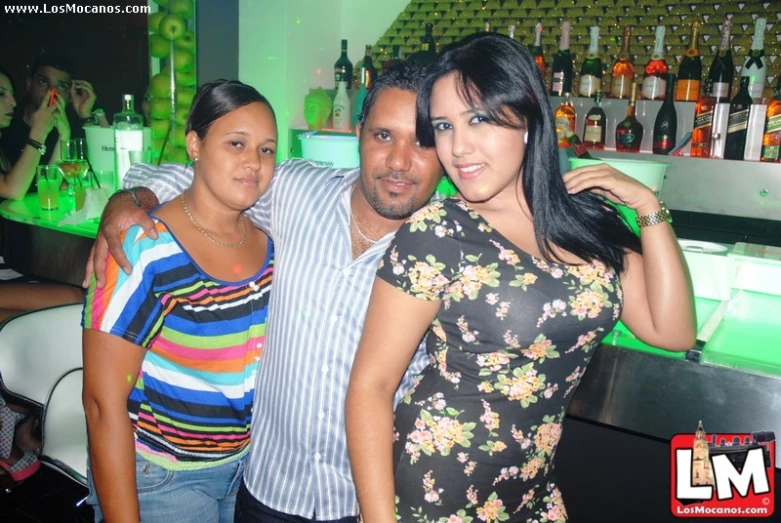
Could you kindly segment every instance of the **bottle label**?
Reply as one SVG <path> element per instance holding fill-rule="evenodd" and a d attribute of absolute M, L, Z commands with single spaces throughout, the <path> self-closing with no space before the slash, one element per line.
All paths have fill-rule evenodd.
<path fill-rule="evenodd" d="M 590 97 L 594 95 L 594 94 L 601 89 L 601 79 L 593 75 L 582 75 L 580 83 L 580 96 Z"/>
<path fill-rule="evenodd" d="M 778 161 L 781 152 L 781 148 L 777 145 L 767 145 L 762 148 L 761 157 L 761 161 Z"/>
<path fill-rule="evenodd" d="M 708 128 L 712 126 L 713 118 L 713 111 L 709 111 L 695 116 L 693 128 L 696 129 L 701 129 Z"/>
<path fill-rule="evenodd" d="M 729 99 L 729 83 L 725 82 L 714 82 L 712 86 L 712 96 L 718 99 Z"/>
<path fill-rule="evenodd" d="M 663 78 L 655 76 L 648 76 L 643 81 L 641 90 L 643 98 L 653 100 L 663 99 L 666 87 L 666 80 Z"/>
<path fill-rule="evenodd" d="M 555 118 L 555 122 L 557 137 L 560 143 L 562 142 L 566 142 L 566 138 L 563 129 L 566 128 L 571 128 L 570 120 L 565 116 L 560 116 Z"/>
<path fill-rule="evenodd" d="M 728 122 L 728 133 L 732 133 L 741 131 L 747 129 L 747 125 L 749 117 L 749 109 L 744 109 L 746 110 L 739 111 L 729 115 Z"/>
<path fill-rule="evenodd" d="M 749 94 L 753 99 L 757 99 L 762 98 L 763 90 L 764 90 L 765 76 L 763 75 L 752 75 L 748 88 Z"/>
<path fill-rule="evenodd" d="M 623 76 L 613 76 L 611 84 L 611 96 L 614 98 L 624 99 L 629 97 L 632 81 L 630 78 Z"/>
<path fill-rule="evenodd" d="M 602 126 L 600 121 L 599 123 L 600 116 L 597 114 L 595 119 L 593 116 L 589 117 L 589 122 L 587 122 L 584 133 L 584 142 L 592 144 L 602 144 Z"/>
<path fill-rule="evenodd" d="M 701 80 L 693 80 L 679 79 L 676 84 L 676 90 L 675 101 L 696 101 L 699 97 Z"/>
<path fill-rule="evenodd" d="M 674 147 L 674 140 L 672 136 L 668 135 L 660 135 L 654 142 L 653 148 L 656 152 L 657 150 L 661 151 L 668 152 Z"/>
<path fill-rule="evenodd" d="M 617 139 L 619 143 L 627 148 L 631 148 L 634 144 L 636 136 L 631 129 L 621 129 L 617 134 Z"/>
<path fill-rule="evenodd" d="M 564 84 L 564 77 L 565 75 L 563 71 L 558 72 L 553 72 L 552 79 L 552 86 L 551 88 L 552 92 L 559 94 L 563 92 Z"/>
<path fill-rule="evenodd" d="M 778 131 L 781 131 L 781 114 L 770 117 L 767 120 L 766 133 L 770 133 Z"/>

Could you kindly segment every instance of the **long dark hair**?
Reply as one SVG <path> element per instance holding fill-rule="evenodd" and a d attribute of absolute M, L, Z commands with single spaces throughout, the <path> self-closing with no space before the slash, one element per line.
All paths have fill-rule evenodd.
<path fill-rule="evenodd" d="M 590 191 L 572 195 L 567 193 L 560 171 L 554 117 L 548 101 L 544 81 L 535 62 L 527 49 L 508 37 L 491 33 L 477 33 L 445 48 L 429 69 L 429 75 L 422 86 L 417 99 L 417 134 L 422 146 L 434 145 L 434 135 L 429 111 L 433 84 L 441 78 L 455 73 L 457 89 L 468 106 L 480 106 L 492 124 L 512 128 L 525 128 L 529 134 L 522 165 L 522 184 L 525 200 L 532 214 L 536 240 L 540 250 L 548 261 L 560 261 L 552 247 L 556 246 L 588 262 L 599 260 L 619 273 L 624 271 L 626 250 L 641 252 L 640 241 L 613 206 L 607 204 L 604 198 Z"/>
<path fill-rule="evenodd" d="M 13 78 L 7 70 L 1 66 L 0 67 L 0 74 L 7 77 L 11 86 L 11 87 L 14 91 L 15 89 Z"/>
<path fill-rule="evenodd" d="M 204 139 L 214 121 L 239 108 L 255 102 L 263 103 L 269 108 L 276 123 L 276 117 L 273 108 L 266 98 L 253 87 L 236 80 L 226 80 L 222 79 L 202 85 L 194 97 L 186 123 L 186 132 L 195 131 L 200 139 Z"/>

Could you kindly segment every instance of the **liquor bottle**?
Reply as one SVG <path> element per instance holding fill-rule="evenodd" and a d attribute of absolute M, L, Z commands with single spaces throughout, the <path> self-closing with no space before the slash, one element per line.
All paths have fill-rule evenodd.
<path fill-rule="evenodd" d="M 535 38 L 533 46 L 531 46 L 530 51 L 544 79 L 546 78 L 547 65 L 545 61 L 541 40 L 543 28 L 542 23 L 537 22 L 535 29 Z"/>
<path fill-rule="evenodd" d="M 352 116 L 351 120 L 352 128 L 356 128 L 359 123 L 361 123 L 362 117 L 362 111 L 364 102 L 368 92 L 366 87 L 364 84 L 360 84 L 354 102 L 352 109 Z"/>
<path fill-rule="evenodd" d="M 143 129 L 144 125 L 143 116 L 134 111 L 134 96 L 126 93 L 123 97 L 123 110 L 113 116 L 114 142 L 115 147 L 114 166 L 116 188 L 121 188 L 123 180 L 131 165 L 130 158 L 130 151 L 143 151 Z"/>
<path fill-rule="evenodd" d="M 598 91 L 596 94 L 596 101 L 594 106 L 587 112 L 584 130 L 584 137 L 583 142 L 587 148 L 596 149 L 604 149 L 606 132 L 606 115 L 601 106 L 602 92 Z"/>
<path fill-rule="evenodd" d="M 516 25 L 512 24 L 508 27 L 508 35 L 510 39 L 515 40 Z"/>
<path fill-rule="evenodd" d="M 579 93 L 581 96 L 588 97 L 594 96 L 596 92 L 601 90 L 602 70 L 602 63 L 598 53 L 599 31 L 599 26 L 592 26 L 590 30 L 590 44 L 586 60 L 583 63 L 580 72 L 580 84 Z"/>
<path fill-rule="evenodd" d="M 781 76 L 779 76 L 776 85 L 772 98 L 768 104 L 766 116 L 765 131 L 763 137 L 763 145 L 760 160 L 764 162 L 779 162 L 781 159 Z"/>
<path fill-rule="evenodd" d="M 752 97 L 749 92 L 750 77 L 746 76 L 741 76 L 740 81 L 740 88 L 730 103 L 727 134 L 725 145 L 724 159 L 743 160 L 746 142 L 747 131 L 750 108 L 753 103 Z"/>
<path fill-rule="evenodd" d="M 346 90 L 346 81 L 340 81 L 339 83 L 337 92 L 333 102 L 333 129 L 341 131 L 350 131 L 350 119 L 351 115 L 350 108 L 350 100 Z"/>
<path fill-rule="evenodd" d="M 659 100 L 664 98 L 669 70 L 667 63 L 664 57 L 664 41 L 666 29 L 663 25 L 656 26 L 655 41 L 655 45 L 651 56 L 645 68 L 642 86 L 642 94 L 643 98 L 651 100 Z"/>
<path fill-rule="evenodd" d="M 698 100 L 695 106 L 695 111 L 690 153 L 691 157 L 709 158 L 711 153 L 714 112 L 717 100 L 713 95 L 713 83 L 710 77 L 706 79 L 705 88 L 705 92 Z"/>
<path fill-rule="evenodd" d="M 656 117 L 654 126 L 652 150 L 654 154 L 668 154 L 675 147 L 677 132 L 677 115 L 674 104 L 674 98 L 676 78 L 673 74 L 669 75 L 665 98 Z"/>
<path fill-rule="evenodd" d="M 616 126 L 616 150 L 621 151 L 639 152 L 643 136 L 643 126 L 635 116 L 635 112 L 637 89 L 637 84 L 633 83 L 631 88 L 629 101 L 626 118 Z"/>
<path fill-rule="evenodd" d="M 699 35 L 701 24 L 700 20 L 695 20 L 692 24 L 692 28 L 690 45 L 685 54 L 679 67 L 678 78 L 675 101 L 696 101 L 699 97 L 702 78 L 702 66 L 700 52 L 698 46 Z"/>
<path fill-rule="evenodd" d="M 370 89 L 377 75 L 376 67 L 374 67 L 371 55 L 371 45 L 366 45 L 365 50 L 365 55 L 360 70 L 360 79 L 359 77 L 360 85 L 364 85 L 366 89 Z"/>
<path fill-rule="evenodd" d="M 586 147 L 569 126 L 568 122 L 564 121 L 562 130 L 566 139 L 571 148 L 579 158 L 590 159 L 595 159 L 588 151 Z"/>
<path fill-rule="evenodd" d="M 565 93 L 572 93 L 573 65 L 573 59 L 570 50 L 570 37 L 571 25 L 569 21 L 563 21 L 561 31 L 561 37 L 559 43 L 559 50 L 554 56 L 552 68 L 551 87 L 550 94 L 557 96 L 561 96 Z"/>
<path fill-rule="evenodd" d="M 487 21 L 484 24 L 483 32 L 489 33 L 493 32 L 491 22 Z"/>
<path fill-rule="evenodd" d="M 571 93 L 567 92 L 564 95 L 564 99 L 555 112 L 555 121 L 559 147 L 568 147 L 568 142 L 565 135 L 564 136 L 562 121 L 572 129 L 576 129 L 576 112 L 571 100 Z"/>
<path fill-rule="evenodd" d="M 742 77 L 750 77 L 748 90 L 752 98 L 757 102 L 761 101 L 765 85 L 767 70 L 766 64 L 768 59 L 764 59 L 764 34 L 766 27 L 766 18 L 757 18 L 755 25 L 755 30 L 750 52 L 745 61 L 740 73 Z"/>
<path fill-rule="evenodd" d="M 353 67 L 347 55 L 347 39 L 341 39 L 341 54 L 334 66 L 334 70 L 335 88 L 338 89 L 340 81 L 344 81 L 347 86 L 351 86 L 353 81 Z"/>
<path fill-rule="evenodd" d="M 383 73 L 392 67 L 401 63 L 404 61 L 402 53 L 402 49 L 400 45 L 393 45 L 390 59 L 383 62 Z"/>
<path fill-rule="evenodd" d="M 433 24 L 427 23 L 425 26 L 425 32 L 424 36 L 421 40 L 421 52 L 426 63 L 429 64 L 433 62 L 437 53 L 435 40 L 433 36 Z"/>
<path fill-rule="evenodd" d="M 721 40 L 718 51 L 714 57 L 709 74 L 709 78 L 712 83 L 712 96 L 719 102 L 728 102 L 731 94 L 734 75 L 734 66 L 730 41 L 732 22 L 730 19 L 726 19 L 723 24 Z"/>
<path fill-rule="evenodd" d="M 624 32 L 622 48 L 612 68 L 610 92 L 612 98 L 623 99 L 628 98 L 632 85 L 634 81 L 635 69 L 630 51 L 631 31 L 631 26 L 626 26 Z"/>

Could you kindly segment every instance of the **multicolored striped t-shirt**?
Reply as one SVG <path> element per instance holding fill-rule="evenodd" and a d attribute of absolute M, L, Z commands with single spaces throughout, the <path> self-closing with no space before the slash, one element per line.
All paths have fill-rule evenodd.
<path fill-rule="evenodd" d="M 219 281 L 205 273 L 184 250 L 162 221 L 156 220 L 158 239 L 149 238 L 140 227 L 133 226 L 125 234 L 123 247 L 132 266 L 132 274 L 126 275 L 109 255 L 105 287 L 97 289 L 94 280 L 86 296 L 82 326 L 112 334 L 148 349 L 128 401 L 128 411 L 133 424 L 137 452 L 153 462 L 172 470 L 197 469 L 224 463 L 242 456 L 249 448 L 253 397 L 257 370 L 265 336 L 269 296 L 273 271 L 273 244 L 269 240 L 267 258 L 255 276 L 240 282 Z"/>

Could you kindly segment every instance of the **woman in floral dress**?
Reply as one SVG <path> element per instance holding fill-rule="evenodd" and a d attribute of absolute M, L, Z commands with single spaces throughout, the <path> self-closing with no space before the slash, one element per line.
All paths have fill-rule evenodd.
<path fill-rule="evenodd" d="M 541 76 L 527 50 L 509 38 L 494 34 L 473 35 L 441 53 L 418 99 L 418 136 L 423 146 L 435 144 L 440 161 L 459 190 L 458 196 L 422 208 L 399 230 L 378 271 L 347 398 L 347 431 L 350 455 L 363 519 L 368 523 L 425 522 L 566 521 L 566 513 L 552 469 L 566 409 L 597 345 L 620 318 L 645 342 L 672 350 L 687 350 L 694 343 L 695 317 L 688 273 L 672 229 L 656 196 L 648 188 L 606 165 L 577 169 L 562 176 L 558 166 L 555 126 Z M 433 361 L 393 414 L 393 394 L 419 341 L 428 331 L 427 350 Z M 636 238 L 607 200 L 630 207 L 650 222 Z"/>

